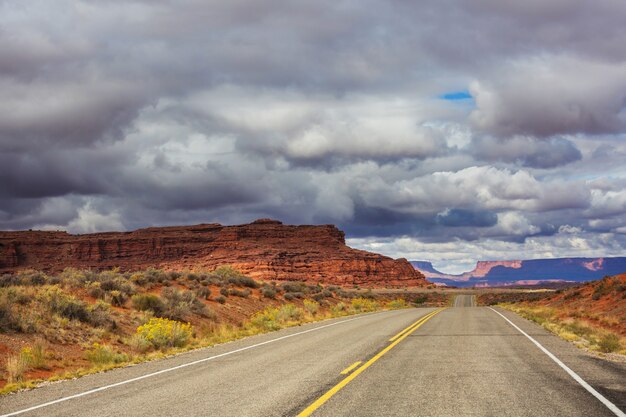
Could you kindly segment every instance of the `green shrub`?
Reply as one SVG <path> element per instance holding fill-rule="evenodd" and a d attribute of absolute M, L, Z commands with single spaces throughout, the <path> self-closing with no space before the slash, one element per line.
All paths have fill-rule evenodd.
<path fill-rule="evenodd" d="M 196 290 L 195 293 L 197 297 L 203 299 L 208 300 L 211 294 L 211 290 L 205 286 L 203 287 L 201 287 Z"/>
<path fill-rule="evenodd" d="M 303 319 L 304 311 L 293 304 L 285 304 L 278 309 L 277 318 L 279 322 L 284 323 L 292 321 L 297 321 Z"/>
<path fill-rule="evenodd" d="M 21 353 L 19 354 L 11 355 L 7 357 L 6 367 L 7 381 L 9 384 L 19 382 L 23 380 L 24 376 L 28 369 L 28 364 L 27 359 Z"/>
<path fill-rule="evenodd" d="M 102 345 L 98 343 L 94 343 L 89 350 L 85 351 L 85 358 L 93 364 L 97 366 L 101 366 L 111 364 L 115 364 L 122 363 L 128 361 L 128 357 L 126 354 L 120 353 L 115 352 L 112 347 L 106 345 Z"/>
<path fill-rule="evenodd" d="M 331 311 L 333 315 L 340 315 L 346 312 L 347 308 L 345 303 L 343 302 L 339 302 L 331 308 Z"/>
<path fill-rule="evenodd" d="M 111 318 L 111 312 L 110 305 L 105 302 L 99 299 L 96 303 L 91 305 L 87 307 L 89 322 L 92 326 L 98 327 L 106 325 L 110 325 L 111 327 L 115 327 L 115 322 Z"/>
<path fill-rule="evenodd" d="M 251 292 L 249 289 L 242 290 L 234 289 L 230 289 L 229 291 L 230 295 L 236 296 L 239 297 L 246 298 L 250 296 Z"/>
<path fill-rule="evenodd" d="M 228 297 L 230 294 L 230 292 L 228 288 L 220 288 L 220 294 L 224 297 Z"/>
<path fill-rule="evenodd" d="M 277 294 L 276 290 L 273 287 L 269 286 L 265 286 L 261 288 L 261 295 L 266 298 L 273 299 L 275 299 Z"/>
<path fill-rule="evenodd" d="M 368 312 L 375 311 L 379 306 L 377 302 L 369 299 L 363 298 L 356 298 L 351 300 L 351 307 L 357 312 Z"/>
<path fill-rule="evenodd" d="M 45 285 L 48 281 L 48 276 L 44 273 L 39 271 L 31 270 L 24 270 L 20 271 L 14 276 L 16 285 L 29 286 L 38 286 Z"/>
<path fill-rule="evenodd" d="M 304 300 L 304 307 L 307 312 L 311 315 L 315 315 L 319 310 L 320 305 L 317 302 L 309 300 Z"/>
<path fill-rule="evenodd" d="M 222 295 L 219 296 L 215 297 L 215 301 L 221 304 L 225 304 L 227 298 Z"/>
<path fill-rule="evenodd" d="M 140 341 L 142 341 L 154 348 L 159 349 L 163 349 L 173 347 L 181 347 L 186 345 L 192 337 L 192 330 L 191 325 L 164 318 L 152 318 L 149 322 L 137 328 L 135 336 Z M 134 344 L 139 345 L 137 341 Z"/>
<path fill-rule="evenodd" d="M 106 296 L 111 305 L 118 307 L 123 307 L 128 298 L 127 294 L 118 290 L 110 290 Z"/>
<path fill-rule="evenodd" d="M 413 304 L 417 306 L 419 306 L 423 304 L 427 301 L 428 301 L 428 296 L 426 295 L 422 295 L 415 297 L 415 299 L 413 300 Z"/>
<path fill-rule="evenodd" d="M 132 304 L 135 309 L 141 311 L 152 311 L 155 316 L 160 316 L 165 313 L 166 308 L 165 304 L 162 299 L 158 296 L 153 294 L 139 294 L 132 296 Z"/>
<path fill-rule="evenodd" d="M 47 370 L 51 368 L 47 365 L 47 360 L 46 353 L 44 343 L 41 341 L 37 341 L 31 348 L 31 366 L 35 369 L 42 369 Z"/>
<path fill-rule="evenodd" d="M 280 329 L 281 327 L 277 317 L 278 315 L 278 309 L 276 308 L 269 307 L 264 310 L 253 315 L 250 321 L 251 325 L 261 329 L 271 331 Z"/>
<path fill-rule="evenodd" d="M 163 316 L 174 320 L 184 320 L 188 315 L 192 313 L 207 317 L 211 316 L 211 313 L 201 301 L 197 299 L 196 295 L 190 291 L 181 291 L 175 288 L 163 288 L 161 295 L 165 303 L 165 311 Z"/>
<path fill-rule="evenodd" d="M 60 316 L 70 319 L 88 323 L 90 318 L 86 303 L 70 295 L 65 294 L 57 287 L 51 287 L 43 293 L 41 301 L 46 304 L 51 312 Z"/>
<path fill-rule="evenodd" d="M 282 288 L 285 292 L 290 293 L 307 293 L 309 288 L 308 287 L 305 283 L 297 281 L 292 281 L 290 282 L 286 282 L 282 284 Z"/>
<path fill-rule="evenodd" d="M 405 308 L 407 305 L 405 300 L 403 299 L 399 298 L 388 302 L 386 305 L 387 308 L 396 309 Z"/>
<path fill-rule="evenodd" d="M 621 345 L 619 336 L 612 333 L 608 333 L 601 337 L 598 343 L 598 347 L 600 351 L 608 353 L 618 351 L 622 348 Z"/>

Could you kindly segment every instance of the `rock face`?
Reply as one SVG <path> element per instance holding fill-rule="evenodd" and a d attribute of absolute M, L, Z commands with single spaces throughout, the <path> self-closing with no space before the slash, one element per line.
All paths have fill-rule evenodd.
<path fill-rule="evenodd" d="M 421 273 L 417 271 L 404 259 L 397 260 L 374 253 L 353 249 L 345 245 L 344 233 L 332 225 L 310 226 L 290 226 L 271 219 L 260 219 L 250 224 L 235 226 L 223 226 L 219 224 L 203 224 L 190 226 L 147 228 L 129 232 L 114 232 L 74 235 L 63 232 L 34 231 L 0 232 L 0 272 L 9 272 L 29 268 L 57 273 L 67 267 L 99 269 L 118 267 L 123 270 L 138 270 L 152 267 L 174 270 L 212 269 L 221 265 L 230 265 L 253 277 L 266 280 L 297 280 L 347 285 L 356 284 L 370 286 L 419 286 L 428 284 Z"/>

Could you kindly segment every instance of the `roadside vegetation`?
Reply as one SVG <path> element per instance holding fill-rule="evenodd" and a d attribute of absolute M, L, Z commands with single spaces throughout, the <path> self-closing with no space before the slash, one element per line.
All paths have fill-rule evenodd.
<path fill-rule="evenodd" d="M 136 272 L 78 270 L 69 268 L 54 276 L 33 270 L 0 275 L 0 394 L 34 386 L 41 381 L 70 378 L 161 357 L 190 349 L 208 346 L 308 322 L 354 314 L 440 302 L 439 297 L 417 296 L 402 293 L 378 294 L 369 290 L 352 289 L 299 282 L 259 282 L 225 265 L 213 271 L 168 272 L 155 269 Z"/>
<path fill-rule="evenodd" d="M 515 303 L 509 302 L 497 304 L 502 307 L 513 311 L 530 320 L 535 322 L 560 337 L 575 344 L 579 347 L 604 354 L 617 354 L 626 355 L 626 274 L 613 277 L 606 277 L 600 280 L 557 291 L 548 296 L 538 297 L 537 299 L 520 301 Z"/>

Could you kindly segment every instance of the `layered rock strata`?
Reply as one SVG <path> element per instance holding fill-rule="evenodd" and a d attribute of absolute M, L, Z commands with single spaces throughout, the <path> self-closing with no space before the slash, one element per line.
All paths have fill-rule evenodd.
<path fill-rule="evenodd" d="M 139 270 L 151 267 L 174 270 L 212 269 L 221 265 L 230 265 L 255 278 L 266 280 L 296 280 L 344 285 L 387 286 L 419 286 L 427 284 L 423 275 L 404 259 L 395 260 L 385 256 L 351 248 L 346 245 L 344 233 L 332 225 L 318 225 L 290 226 L 274 220 L 262 219 L 246 225 L 224 226 L 217 224 L 204 224 L 188 226 L 146 228 L 130 232 L 114 232 L 74 235 L 65 232 L 35 231 L 0 232 L 0 272 L 10 272 L 30 268 L 53 273 L 68 267 L 99 270 L 117 267 L 125 271 Z"/>

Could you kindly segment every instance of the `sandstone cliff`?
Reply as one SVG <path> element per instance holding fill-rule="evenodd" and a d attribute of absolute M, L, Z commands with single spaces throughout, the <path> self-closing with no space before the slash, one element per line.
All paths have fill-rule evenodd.
<path fill-rule="evenodd" d="M 246 225 L 224 226 L 217 224 L 204 224 L 189 226 L 148 228 L 129 232 L 114 232 L 74 235 L 63 232 L 34 231 L 0 232 L 0 272 L 8 272 L 28 268 L 57 272 L 67 267 L 102 269 L 118 267 L 124 270 L 137 270 L 152 267 L 174 270 L 203 268 L 208 270 L 227 263 L 253 277 L 266 280 L 297 280 L 347 285 L 356 284 L 370 286 L 418 286 L 427 284 L 422 274 L 414 269 L 404 258 L 396 260 L 374 253 L 353 249 L 345 245 L 344 233 L 332 225 L 310 226 L 290 226 L 274 220 L 262 219 Z"/>

